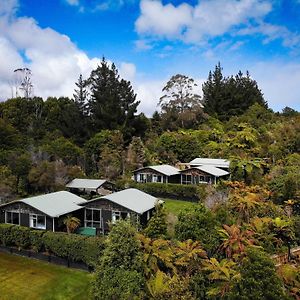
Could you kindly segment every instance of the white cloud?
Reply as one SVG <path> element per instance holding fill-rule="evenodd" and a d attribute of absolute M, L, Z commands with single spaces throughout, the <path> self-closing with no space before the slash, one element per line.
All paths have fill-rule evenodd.
<path fill-rule="evenodd" d="M 270 107 L 276 111 L 280 111 L 286 106 L 288 106 L 298 110 L 300 110 L 300 91 L 299 87 L 300 77 L 300 63 L 272 62 L 263 62 L 256 64 L 249 69 L 250 73 L 257 82 L 263 93 L 265 98 L 268 102 Z"/>
<path fill-rule="evenodd" d="M 121 77 L 127 80 L 131 81 L 135 79 L 136 73 L 136 66 L 134 64 L 125 62 L 122 62 L 120 65 L 119 72 Z"/>
<path fill-rule="evenodd" d="M 137 50 L 141 51 L 144 50 L 149 50 L 153 48 L 153 44 L 152 46 L 148 41 L 144 40 L 136 40 L 134 43 Z"/>
<path fill-rule="evenodd" d="M 65 0 L 69 5 L 74 6 L 78 6 L 79 4 L 79 0 Z"/>
<path fill-rule="evenodd" d="M 204 0 L 200 2 L 195 6 L 184 3 L 177 6 L 170 4 L 163 5 L 162 1 L 150 0 L 142 0 L 140 5 L 141 13 L 135 24 L 136 30 L 140 35 L 153 36 L 172 39 L 178 39 L 185 42 L 194 43 L 200 42 L 207 37 L 213 37 L 222 35 L 234 27 L 244 24 L 251 20 L 258 20 L 262 18 L 271 11 L 271 5 L 268 1 L 252 0 Z"/>
<path fill-rule="evenodd" d="M 6 14 L 0 17 L 0 56 L 3 57 L 0 68 L 0 83 L 1 99 L 11 97 L 11 92 L 10 85 L 13 75 L 13 70 L 17 68 L 27 67 L 32 70 L 35 95 L 44 97 L 53 96 L 71 96 L 80 73 L 86 78 L 91 71 L 100 61 L 99 57 L 90 59 L 84 52 L 77 48 L 75 44 L 65 35 L 59 33 L 50 28 L 41 28 L 34 19 L 25 17 L 21 18 L 14 17 L 15 9 L 18 3 L 14 1 L 15 6 L 11 5 L 10 10 L 6 7 Z"/>

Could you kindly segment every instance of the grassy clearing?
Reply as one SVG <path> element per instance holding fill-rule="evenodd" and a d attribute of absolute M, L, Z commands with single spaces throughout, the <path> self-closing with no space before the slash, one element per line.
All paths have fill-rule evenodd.
<path fill-rule="evenodd" d="M 67 268 L 50 264 L 36 260 L 17 256 L 4 253 L 0 253 L 0 296 L 1 300 L 40 300 L 63 300 L 88 299 L 88 292 L 91 275 L 86 272 Z"/>
<path fill-rule="evenodd" d="M 168 232 L 171 238 L 172 237 L 174 236 L 174 232 L 176 221 L 177 223 L 179 213 L 187 208 L 195 207 L 198 204 L 186 201 L 170 199 L 161 199 L 165 202 L 164 206 L 166 210 L 167 214 Z"/>
<path fill-rule="evenodd" d="M 161 200 L 165 201 L 164 207 L 166 208 L 167 213 L 171 213 L 176 216 L 178 216 L 181 211 L 187 208 L 190 208 L 198 204 L 196 203 L 185 201 L 169 199 L 163 199 Z"/>

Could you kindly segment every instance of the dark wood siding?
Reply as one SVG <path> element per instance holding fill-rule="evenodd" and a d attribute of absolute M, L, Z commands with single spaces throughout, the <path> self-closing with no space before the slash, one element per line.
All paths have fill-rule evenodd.
<path fill-rule="evenodd" d="M 0 223 L 5 223 L 5 210 L 1 209 L 0 210 Z"/>
<path fill-rule="evenodd" d="M 168 176 L 150 168 L 144 168 L 144 169 L 137 171 L 134 172 L 134 178 L 136 182 L 137 180 L 137 175 L 142 174 L 146 174 L 150 176 L 157 175 L 157 176 L 161 176 L 161 182 L 159 183 L 180 183 L 180 175 L 181 174 Z M 151 182 L 152 182 L 152 176 L 151 178 Z M 147 180 L 147 182 L 150 182 L 150 181 Z"/>

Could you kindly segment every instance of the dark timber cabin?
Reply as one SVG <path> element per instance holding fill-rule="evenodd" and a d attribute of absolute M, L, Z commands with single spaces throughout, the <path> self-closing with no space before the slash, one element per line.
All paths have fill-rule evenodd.
<path fill-rule="evenodd" d="M 124 219 L 128 218 L 133 219 L 141 223 L 141 225 L 145 226 L 152 215 L 156 204 L 159 200 L 152 196 L 137 189 L 130 188 L 125 190 L 91 200 L 82 204 L 85 206 L 84 217 L 84 227 L 90 227 L 97 228 L 97 234 L 101 233 L 105 233 L 109 231 L 109 222 L 113 223 L 120 219 Z"/>
<path fill-rule="evenodd" d="M 81 179 L 78 178 L 74 179 L 66 185 L 66 188 L 71 192 L 79 195 L 81 194 L 100 195 L 106 195 L 112 193 L 114 190 L 114 184 L 104 179 Z"/>
<path fill-rule="evenodd" d="M 157 165 L 155 166 L 149 166 L 135 170 L 134 173 L 134 179 L 136 182 L 145 183 L 153 182 L 164 183 L 180 183 L 180 176 L 179 169 L 169 165 Z"/>
<path fill-rule="evenodd" d="M 39 229 L 54 231 L 63 231 L 65 227 L 63 223 L 64 218 L 69 214 L 83 221 L 84 208 L 78 205 L 86 202 L 86 200 L 78 196 L 66 191 L 61 191 L 59 192 L 51 193 L 47 194 L 14 201 L 0 206 L 0 223 L 5 223 L 19 225 Z"/>

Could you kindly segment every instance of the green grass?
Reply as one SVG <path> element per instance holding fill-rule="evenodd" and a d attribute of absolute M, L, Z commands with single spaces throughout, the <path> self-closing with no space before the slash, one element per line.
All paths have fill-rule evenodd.
<path fill-rule="evenodd" d="M 175 233 L 175 225 L 177 222 L 179 213 L 187 208 L 195 207 L 198 204 L 186 201 L 170 199 L 164 199 L 166 198 L 162 199 L 165 203 L 164 204 L 167 213 L 167 217 L 168 233 L 170 238 L 174 237 Z"/>
<path fill-rule="evenodd" d="M 164 207 L 166 208 L 167 213 L 171 213 L 176 216 L 178 216 L 181 211 L 187 208 L 190 208 L 196 205 L 197 205 L 197 203 L 193 203 L 191 202 L 178 200 L 168 199 L 163 199 L 161 200 L 165 201 Z"/>
<path fill-rule="evenodd" d="M 3 300 L 56 300 L 63 300 L 88 299 L 88 292 L 91 276 L 88 272 L 80 271 L 50 264 L 36 260 L 3 253 L 0 252 L 0 299 Z"/>

